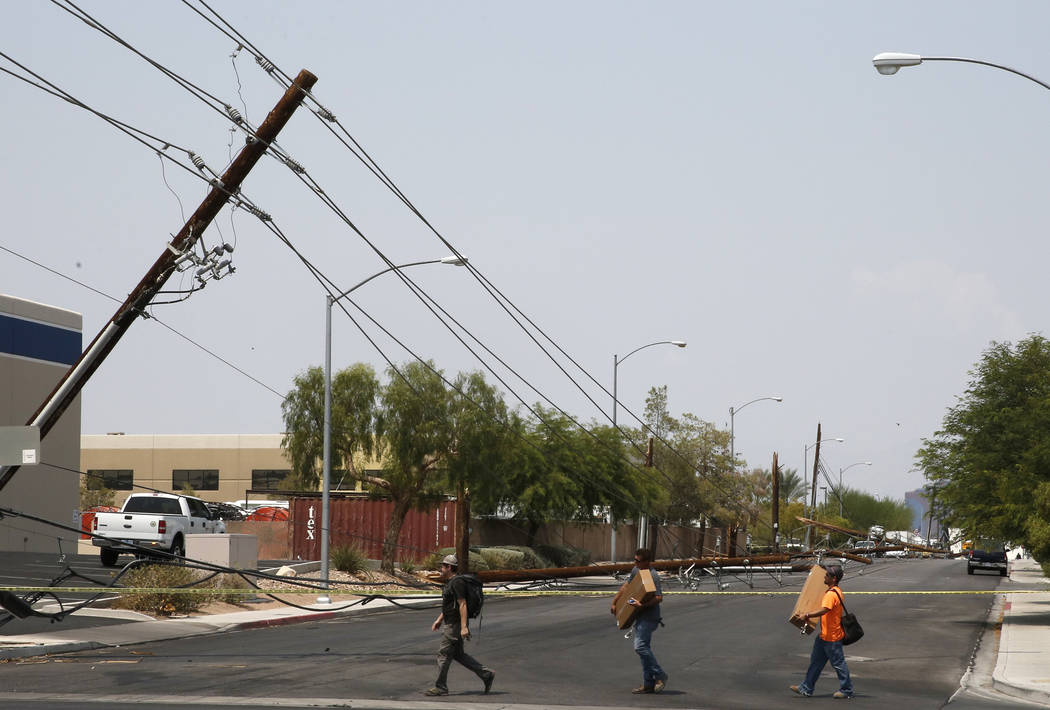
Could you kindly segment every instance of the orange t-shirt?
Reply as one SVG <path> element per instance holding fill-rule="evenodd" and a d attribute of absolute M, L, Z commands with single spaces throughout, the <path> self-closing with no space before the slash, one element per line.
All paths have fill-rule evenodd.
<path fill-rule="evenodd" d="M 822 599 L 821 607 L 830 610 L 820 617 L 820 636 L 823 641 L 841 641 L 845 635 L 841 624 L 842 606 L 839 596 L 834 590 L 838 590 L 838 586 L 833 586 L 827 591 Z"/>

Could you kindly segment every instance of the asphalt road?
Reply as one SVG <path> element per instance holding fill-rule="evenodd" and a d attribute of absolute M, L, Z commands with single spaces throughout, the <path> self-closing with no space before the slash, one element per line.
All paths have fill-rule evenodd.
<path fill-rule="evenodd" d="M 786 576 L 783 588 L 764 576 L 754 578 L 756 589 L 793 592 L 786 595 L 734 595 L 749 588 L 736 580 L 721 594 L 666 596 L 662 612 L 667 625 L 654 635 L 654 650 L 671 679 L 663 695 L 635 696 L 628 691 L 640 682 L 640 665 L 628 639 L 616 629 L 608 610 L 609 597 L 566 596 L 488 600 L 483 623 L 467 650 L 498 673 L 491 695 L 483 695 L 479 679 L 455 664 L 449 678 L 452 696 L 431 700 L 419 694 L 433 683 L 438 635 L 430 631 L 436 610 L 375 613 L 310 623 L 8 663 L 0 666 L 0 703 L 7 707 L 82 708 L 85 702 L 103 702 L 115 710 L 147 701 L 173 707 L 284 707 L 333 706 L 381 708 L 507 706 L 555 707 L 792 708 L 828 702 L 838 683 L 827 668 L 811 700 L 795 696 L 787 688 L 803 679 L 812 641 L 785 622 L 805 575 Z M 865 568 L 849 567 L 844 583 L 847 605 L 863 622 L 867 636 L 846 653 L 857 694 L 850 708 L 941 708 L 955 695 L 951 708 L 1032 707 L 1007 699 L 956 691 L 986 624 L 993 594 L 907 595 L 859 593 L 919 590 L 996 590 L 1011 583 L 996 576 L 967 576 L 964 562 L 948 560 L 886 560 Z M 681 590 L 677 582 L 666 582 L 665 592 Z"/>

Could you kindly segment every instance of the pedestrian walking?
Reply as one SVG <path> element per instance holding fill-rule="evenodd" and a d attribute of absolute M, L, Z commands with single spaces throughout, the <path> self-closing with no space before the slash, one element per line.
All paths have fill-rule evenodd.
<path fill-rule="evenodd" d="M 817 681 L 825 665 L 830 662 L 837 675 L 841 687 L 833 694 L 833 698 L 846 699 L 854 697 L 854 691 L 845 658 L 842 640 L 845 635 L 841 623 L 841 617 L 844 607 L 842 592 L 839 585 L 843 576 L 843 568 L 838 565 L 827 565 L 825 571 L 824 584 L 829 587 L 823 596 L 820 609 L 802 614 L 802 619 L 806 621 L 815 618 L 820 618 L 820 633 L 816 636 L 811 654 L 810 664 L 802 684 L 789 686 L 793 692 L 807 697 L 812 695 Z"/>
<path fill-rule="evenodd" d="M 441 696 L 448 695 L 447 677 L 451 662 L 455 660 L 476 674 L 483 681 L 485 694 L 489 693 L 494 679 L 495 673 L 466 653 L 464 649 L 465 642 L 470 639 L 468 607 L 468 582 L 463 575 L 458 575 L 458 563 L 455 555 L 447 555 L 440 564 L 440 577 L 445 582 L 442 592 L 442 611 L 432 625 L 432 631 L 441 631 L 441 640 L 437 656 L 438 676 L 434 686 L 423 693 L 428 696 Z"/>
<path fill-rule="evenodd" d="M 659 693 L 663 691 L 669 677 L 660 666 L 651 648 L 651 638 L 658 625 L 662 625 L 660 606 L 662 599 L 662 591 L 658 574 L 652 575 L 656 590 L 655 595 L 644 602 L 631 598 L 627 599 L 627 603 L 640 609 L 635 618 L 633 635 L 634 649 L 640 658 L 642 667 L 642 685 L 633 689 L 631 693 L 638 694 Z M 651 551 L 641 548 L 635 551 L 634 560 L 635 565 L 626 581 L 621 587 L 612 601 L 611 612 L 615 615 L 618 602 L 626 592 L 627 588 L 639 571 L 650 569 L 652 558 Z"/>

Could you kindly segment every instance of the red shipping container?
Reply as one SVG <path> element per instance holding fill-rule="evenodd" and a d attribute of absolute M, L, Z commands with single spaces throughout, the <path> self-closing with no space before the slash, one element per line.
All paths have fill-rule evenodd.
<path fill-rule="evenodd" d="M 342 545 L 355 544 L 371 559 L 381 559 L 383 542 L 394 506 L 390 500 L 333 496 L 329 500 L 330 526 L 330 549 Z M 455 546 L 455 501 L 444 501 L 426 511 L 410 510 L 405 519 L 398 542 L 399 546 L 394 556 L 396 561 L 407 560 L 420 561 L 436 549 Z M 289 502 L 291 547 L 293 559 L 318 560 L 321 555 L 321 529 L 322 503 L 321 496 L 293 497 Z"/>

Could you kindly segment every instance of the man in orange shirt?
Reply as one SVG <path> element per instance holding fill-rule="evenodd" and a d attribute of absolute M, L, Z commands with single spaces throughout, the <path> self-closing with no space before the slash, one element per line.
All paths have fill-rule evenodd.
<path fill-rule="evenodd" d="M 834 698 L 847 699 L 855 696 L 845 659 L 842 641 L 845 635 L 841 624 L 841 616 L 844 608 L 841 590 L 838 585 L 844 575 L 840 565 L 827 565 L 824 581 L 829 590 L 822 597 L 821 609 L 801 615 L 804 621 L 820 617 L 820 632 L 814 641 L 810 664 L 804 681 L 799 685 L 794 685 L 789 688 L 796 693 L 807 697 L 812 695 L 817 681 L 826 663 L 830 662 L 838 677 L 840 684 L 840 689 L 833 694 Z"/>

